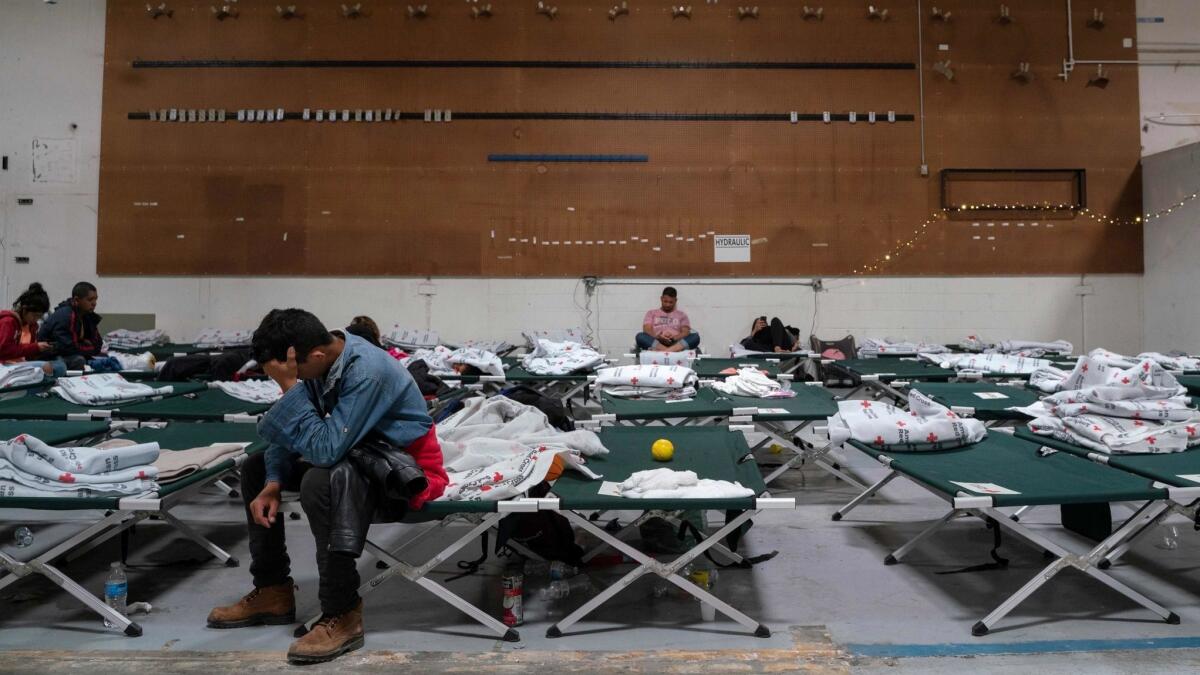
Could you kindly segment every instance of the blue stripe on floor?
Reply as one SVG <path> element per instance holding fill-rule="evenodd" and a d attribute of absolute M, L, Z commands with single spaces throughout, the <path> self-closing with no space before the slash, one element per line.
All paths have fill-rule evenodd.
<path fill-rule="evenodd" d="M 1008 643 L 952 643 L 930 644 L 847 644 L 846 649 L 856 656 L 883 658 L 912 658 L 1014 654 L 1036 654 L 1103 651 L 1130 651 L 1160 649 L 1200 649 L 1200 637 L 1179 637 L 1174 638 L 1125 639 L 1111 640 L 1064 640 Z"/>

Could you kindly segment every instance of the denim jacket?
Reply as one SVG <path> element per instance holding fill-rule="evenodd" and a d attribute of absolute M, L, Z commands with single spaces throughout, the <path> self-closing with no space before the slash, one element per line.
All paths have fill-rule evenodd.
<path fill-rule="evenodd" d="M 426 403 L 411 375 L 385 351 L 354 335 L 346 334 L 344 350 L 323 379 L 304 380 L 283 395 L 262 418 L 258 426 L 259 435 L 270 443 L 265 456 L 267 481 L 283 482 L 290 464 L 289 455 L 294 454 L 317 467 L 328 467 L 335 464 L 368 433 L 374 431 L 397 446 L 406 447 L 427 434 L 433 425 Z"/>

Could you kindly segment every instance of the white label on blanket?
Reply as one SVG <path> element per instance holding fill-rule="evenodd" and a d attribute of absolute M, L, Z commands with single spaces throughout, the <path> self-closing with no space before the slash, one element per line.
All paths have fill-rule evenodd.
<path fill-rule="evenodd" d="M 598 495 L 602 496 L 621 497 L 619 488 L 620 484 L 616 482 L 602 481 L 597 493 Z"/>
<path fill-rule="evenodd" d="M 787 409 L 781 408 L 758 408 L 757 410 L 758 414 L 763 415 L 780 415 L 788 413 Z"/>
<path fill-rule="evenodd" d="M 988 495 L 1018 495 L 1020 493 L 992 483 L 980 483 L 970 482 L 948 481 L 972 492 Z"/>
<path fill-rule="evenodd" d="M 1010 398 L 1006 395 L 998 392 L 972 392 L 977 398 L 988 400 L 997 400 Z"/>
<path fill-rule="evenodd" d="M 751 261 L 750 236 L 746 234 L 740 235 L 716 235 L 713 240 L 714 244 L 714 263 L 747 263 Z"/>
<path fill-rule="evenodd" d="M 693 400 L 692 398 L 680 398 L 676 399 L 665 399 L 665 403 L 689 402 Z"/>
<path fill-rule="evenodd" d="M 1176 477 L 1196 483 L 1200 483 L 1200 474 L 1181 474 Z"/>

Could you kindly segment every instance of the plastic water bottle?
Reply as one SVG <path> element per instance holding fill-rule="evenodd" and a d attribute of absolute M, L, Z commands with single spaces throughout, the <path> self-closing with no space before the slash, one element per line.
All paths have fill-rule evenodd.
<path fill-rule="evenodd" d="M 1176 550 L 1178 547 L 1178 528 L 1174 525 L 1164 525 L 1159 527 L 1162 534 L 1162 538 L 1160 542 L 1156 544 L 1156 547 L 1166 550 Z"/>
<path fill-rule="evenodd" d="M 561 561 L 554 561 L 549 564 L 548 572 L 549 578 L 553 580 L 562 580 L 577 576 L 579 569 Z"/>
<path fill-rule="evenodd" d="M 567 597 L 570 593 L 570 586 L 568 582 L 561 579 L 551 581 L 551 582 L 540 591 L 540 595 L 544 600 L 551 601 L 557 601 Z"/>
<path fill-rule="evenodd" d="M 105 590 L 104 595 L 106 604 L 117 612 L 124 616 L 127 612 L 128 584 L 126 575 L 120 562 L 112 562 L 111 570 L 105 582 Z M 105 618 L 105 627 L 110 628 L 118 627 Z"/>
<path fill-rule="evenodd" d="M 33 544 L 34 538 L 32 531 L 27 526 L 19 526 L 14 532 L 14 542 L 17 548 L 25 548 Z"/>

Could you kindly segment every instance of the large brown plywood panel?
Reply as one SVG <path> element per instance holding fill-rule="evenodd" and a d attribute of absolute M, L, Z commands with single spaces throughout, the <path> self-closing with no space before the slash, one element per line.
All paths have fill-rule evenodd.
<path fill-rule="evenodd" d="M 1141 228 L 1100 224 L 1084 215 L 1055 219 L 941 217 L 938 174 L 944 168 L 1078 168 L 1086 170 L 1089 209 L 1130 220 L 1141 212 L 1136 67 L 1113 65 L 1106 89 L 1087 85 L 1096 66 L 1081 66 L 1065 80 L 1058 78 L 1067 49 L 1066 7 L 1043 0 L 1008 0 L 1015 22 L 996 22 L 996 5 L 969 0 L 939 0 L 954 17 L 948 24 L 918 15 L 915 1 L 888 2 L 889 21 L 871 21 L 859 0 L 826 0 L 823 21 L 806 21 L 794 0 L 761 0 L 758 19 L 738 20 L 736 3 L 693 3 L 692 18 L 672 18 L 669 5 L 630 0 L 630 15 L 608 20 L 609 0 L 552 0 L 559 14 L 552 20 L 534 12 L 535 2 L 493 2 L 494 17 L 475 20 L 462 0 L 428 0 L 429 18 L 410 18 L 405 3 L 364 1 L 364 17 L 345 19 L 337 1 L 298 2 L 301 18 L 283 20 L 268 0 L 240 0 L 237 18 L 216 21 L 209 2 L 172 2 L 173 17 L 149 18 L 143 1 L 109 0 L 102 127 L 99 268 L 104 274 L 229 274 L 572 276 L 585 274 L 690 276 L 847 274 L 1028 274 L 1141 271 Z M 916 63 L 920 57 L 925 69 L 804 69 L 445 67 L 134 68 L 133 61 L 424 60 Z M 1077 59 L 1134 59 L 1121 40 L 1135 35 L 1134 0 L 1096 0 L 1074 10 Z M 308 110 L 452 110 L 453 121 L 238 123 L 237 109 L 282 109 L 294 115 Z M 468 119 L 470 113 L 783 114 L 783 121 Z M 633 163 L 489 163 L 491 154 L 647 155 L 649 161 Z M 752 235 L 754 263 L 713 263 L 711 233 Z M 131 120 L 130 114 L 173 109 L 226 109 L 226 123 Z M 920 119 L 886 123 L 887 111 L 917 116 L 923 81 L 928 178 L 920 175 Z M 858 112 L 858 123 L 787 122 L 790 113 Z M 1015 182 L 1004 200 L 1019 203 L 1039 190 Z M 1009 77 L 1019 62 L 1029 62 L 1035 78 L 1025 85 Z M 949 59 L 956 76 L 948 81 L 930 66 Z M 1106 14 L 1104 28 L 1087 27 L 1094 6 Z"/>

